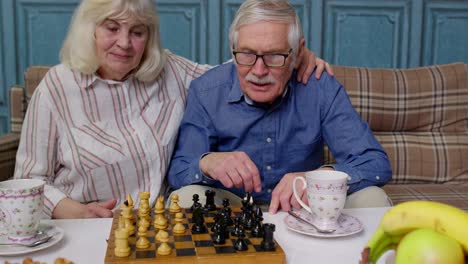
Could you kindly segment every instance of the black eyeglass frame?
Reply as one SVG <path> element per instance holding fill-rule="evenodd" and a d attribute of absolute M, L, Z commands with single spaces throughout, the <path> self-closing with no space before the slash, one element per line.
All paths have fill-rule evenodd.
<path fill-rule="evenodd" d="M 292 54 L 293 49 L 291 47 L 290 50 L 289 49 L 288 53 L 275 53 L 257 54 L 249 52 L 235 51 L 234 49 L 232 52 L 237 63 L 237 64 L 245 66 L 250 66 L 255 65 L 255 64 L 260 56 L 261 57 L 263 61 L 264 64 L 269 67 L 283 67 L 285 64 L 287 57 Z M 265 61 L 263 57 L 266 56 L 270 56 L 272 55 L 278 55 L 283 57 L 283 63 L 280 65 L 268 65 Z M 237 58 L 237 54 L 242 54 L 255 55 L 256 57 L 252 64 L 248 64 L 244 63 L 240 63 Z"/>

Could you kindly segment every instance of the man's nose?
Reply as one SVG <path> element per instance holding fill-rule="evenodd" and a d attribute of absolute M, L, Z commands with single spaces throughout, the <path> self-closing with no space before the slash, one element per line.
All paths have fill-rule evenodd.
<path fill-rule="evenodd" d="M 254 65 L 252 65 L 252 67 L 251 72 L 255 75 L 259 77 L 264 76 L 268 74 L 268 68 L 265 64 L 263 60 L 263 57 L 258 57 Z"/>

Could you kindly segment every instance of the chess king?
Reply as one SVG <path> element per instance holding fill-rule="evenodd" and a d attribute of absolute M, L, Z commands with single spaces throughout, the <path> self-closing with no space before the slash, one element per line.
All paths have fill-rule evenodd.
<path fill-rule="evenodd" d="M 345 89 L 336 79 L 324 72 L 320 80 L 310 78 L 306 84 L 296 81 L 297 73 L 294 69 L 306 47 L 299 19 L 293 7 L 285 0 L 246 0 L 238 10 L 229 31 L 229 39 L 233 61 L 214 68 L 192 82 L 188 93 L 186 110 L 180 126 L 178 139 L 168 174 L 168 182 L 181 201 L 181 207 L 189 207 L 192 194 L 200 194 L 215 187 L 217 204 L 225 197 L 229 198 L 232 205 L 240 205 L 240 197 L 251 191 L 255 202 L 270 204 L 270 213 L 276 213 L 277 209 L 288 210 L 292 207 L 301 208 L 293 195 L 292 180 L 310 170 L 338 170 L 348 174 L 348 199 L 345 207 L 376 207 L 389 205 L 386 193 L 380 188 L 391 179 L 391 170 L 387 155 L 366 124 L 353 108 Z M 336 164 L 322 164 L 322 152 L 324 144 L 328 146 L 337 162 Z M 302 189 L 299 194 L 303 201 L 307 203 L 306 193 Z"/>

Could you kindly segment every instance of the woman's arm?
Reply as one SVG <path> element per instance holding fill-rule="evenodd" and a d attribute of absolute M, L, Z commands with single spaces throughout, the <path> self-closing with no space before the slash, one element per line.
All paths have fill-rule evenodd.
<path fill-rule="evenodd" d="M 112 217 L 113 215 L 112 210 L 116 204 L 117 200 L 113 199 L 103 202 L 92 202 L 87 204 L 83 204 L 73 200 L 70 198 L 63 198 L 57 205 L 53 211 L 53 218 L 97 218 Z"/>

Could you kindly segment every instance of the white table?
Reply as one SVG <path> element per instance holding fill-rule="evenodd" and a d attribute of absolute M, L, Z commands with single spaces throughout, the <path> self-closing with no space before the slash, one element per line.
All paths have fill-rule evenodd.
<path fill-rule="evenodd" d="M 288 264 L 315 263 L 359 263 L 361 252 L 364 246 L 376 229 L 382 216 L 389 208 L 373 208 L 345 209 L 343 212 L 355 216 L 363 222 L 364 228 L 362 232 L 348 237 L 334 238 L 317 238 L 289 231 L 283 221 L 287 214 L 284 212 L 280 212 L 274 215 L 264 214 L 265 219 L 264 222 L 270 222 L 276 224 L 275 238 L 284 250 L 286 254 Z M 72 261 L 76 264 L 86 263 L 85 264 L 103 263 L 107 245 L 106 240 L 109 236 L 112 219 L 76 219 L 74 220 L 51 220 L 55 225 L 61 228 L 65 231 L 65 235 L 62 241 L 49 248 L 27 255 L 37 261 L 53 264 L 54 260 L 59 257 L 64 257 Z M 14 263 L 20 263 L 27 256 L 24 255 L 8 257 L 0 256 L 0 264 L 2 264 L 7 260 Z"/>

